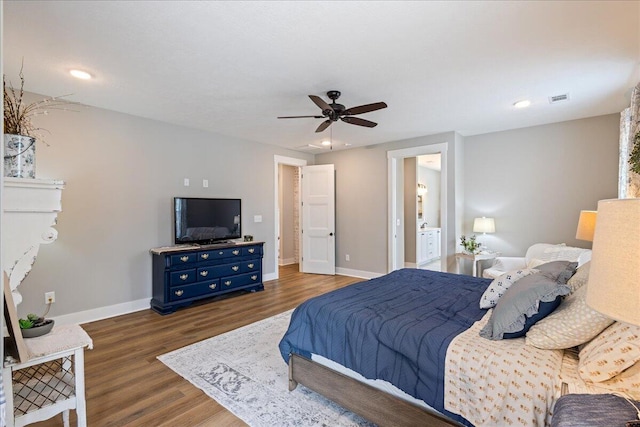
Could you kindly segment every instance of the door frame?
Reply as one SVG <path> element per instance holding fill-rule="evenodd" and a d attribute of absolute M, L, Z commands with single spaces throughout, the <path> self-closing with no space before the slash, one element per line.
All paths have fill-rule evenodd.
<path fill-rule="evenodd" d="M 440 196 L 441 236 L 440 240 L 441 254 L 441 271 L 447 271 L 447 248 L 446 239 L 448 226 L 447 205 L 448 196 L 447 191 L 448 186 L 447 161 L 448 142 L 439 143 L 396 150 L 387 151 L 388 165 L 388 216 L 389 220 L 388 229 L 388 272 L 398 269 L 398 242 L 397 235 L 401 233 L 404 235 L 404 218 L 400 218 L 398 210 L 398 196 L 397 192 L 398 178 L 398 162 L 410 157 L 415 157 L 427 154 L 441 154 L 441 189 Z M 404 253 L 404 247 L 401 252 Z"/>
<path fill-rule="evenodd" d="M 274 233 L 274 280 L 279 278 L 279 265 L 278 260 L 279 242 L 278 238 L 280 233 L 280 216 L 279 205 L 280 195 L 278 177 L 280 164 L 298 167 L 307 166 L 308 160 L 277 155 L 274 155 L 274 216 L 275 222 Z M 297 237 L 298 241 L 298 247 L 301 248 L 301 237 L 299 232 Z M 302 211 L 300 208 L 299 216 L 300 225 L 302 220 Z M 301 192 L 299 187 L 297 192 Z M 300 181 L 299 179 L 298 186 L 300 186 Z"/>

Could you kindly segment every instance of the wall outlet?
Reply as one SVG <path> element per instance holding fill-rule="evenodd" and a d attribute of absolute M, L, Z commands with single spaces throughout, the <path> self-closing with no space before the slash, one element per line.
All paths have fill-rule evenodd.
<path fill-rule="evenodd" d="M 345 260 L 348 261 L 350 261 L 350 255 L 348 254 L 345 255 Z"/>
<path fill-rule="evenodd" d="M 188 187 L 190 185 L 189 178 L 184 178 L 184 179 L 183 183 L 185 187 Z"/>
<path fill-rule="evenodd" d="M 203 179 L 203 188 L 208 188 L 209 184 L 209 181 L 207 179 Z"/>
<path fill-rule="evenodd" d="M 46 292 L 45 295 L 45 304 L 55 303 L 55 292 L 51 291 L 53 292 Z"/>

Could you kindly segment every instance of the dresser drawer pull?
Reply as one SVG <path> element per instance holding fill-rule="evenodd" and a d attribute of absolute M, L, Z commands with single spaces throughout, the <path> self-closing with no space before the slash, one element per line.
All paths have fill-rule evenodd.
<path fill-rule="evenodd" d="M 201 270 L 200 274 L 202 277 L 206 277 L 208 275 L 208 271 L 206 270 L 202 271 Z"/>
<path fill-rule="evenodd" d="M 241 252 L 238 250 L 234 250 L 231 252 L 235 255 L 237 255 Z"/>
<path fill-rule="evenodd" d="M 188 279 L 189 275 L 187 274 L 183 274 L 178 277 L 182 280 L 183 280 L 183 281 Z"/>
<path fill-rule="evenodd" d="M 225 253 L 223 251 L 219 251 L 219 255 L 223 255 Z"/>
<path fill-rule="evenodd" d="M 249 248 L 248 251 L 250 253 L 254 253 L 255 251 L 255 249 L 253 248 Z"/>
<path fill-rule="evenodd" d="M 234 271 L 238 271 L 239 270 L 239 266 L 233 266 L 230 268 Z"/>
<path fill-rule="evenodd" d="M 179 259 L 183 262 L 187 262 L 189 259 L 189 257 L 187 256 L 183 256 Z"/>
<path fill-rule="evenodd" d="M 253 263 L 249 263 L 251 264 L 248 264 L 248 268 L 253 269 L 254 268 L 254 264 Z"/>
<path fill-rule="evenodd" d="M 230 286 L 232 282 L 230 281 L 226 281 L 223 283 L 227 286 Z"/>
<path fill-rule="evenodd" d="M 209 254 L 207 253 L 203 254 L 201 254 L 201 258 L 206 260 L 207 259 L 209 258 Z"/>
<path fill-rule="evenodd" d="M 179 297 L 183 295 L 184 291 L 182 290 L 178 290 L 174 292 L 175 294 L 175 295 Z"/>
<path fill-rule="evenodd" d="M 255 281 L 256 280 L 258 276 L 257 275 L 253 275 L 252 274 L 251 279 Z"/>
<path fill-rule="evenodd" d="M 213 290 L 216 289 L 217 285 L 218 284 L 212 283 L 214 284 L 210 284 L 209 287 L 209 288 Z"/>

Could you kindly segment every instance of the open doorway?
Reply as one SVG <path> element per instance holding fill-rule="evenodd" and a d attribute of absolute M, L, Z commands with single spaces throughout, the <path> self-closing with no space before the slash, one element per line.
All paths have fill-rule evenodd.
<path fill-rule="evenodd" d="M 308 165 L 306 160 L 274 155 L 274 191 L 275 195 L 274 206 L 276 254 L 274 258 L 274 279 L 278 279 L 280 263 L 282 262 L 286 265 L 299 262 L 300 250 L 300 223 L 301 219 L 299 210 L 300 184 L 300 167 Z"/>
<path fill-rule="evenodd" d="M 430 154 L 404 158 L 404 266 L 437 271 L 441 271 L 441 172 L 441 153 Z"/>
<path fill-rule="evenodd" d="M 435 240 L 432 241 L 440 262 L 440 271 L 447 271 L 447 233 L 448 229 L 447 218 L 447 142 L 442 143 L 391 151 L 387 152 L 388 162 L 388 177 L 389 181 L 388 202 L 389 216 L 390 220 L 388 238 L 388 270 L 392 271 L 405 266 L 405 247 L 413 248 L 414 252 L 419 252 L 418 245 L 422 244 L 419 240 L 418 233 L 422 223 L 418 222 L 418 192 L 417 157 L 425 155 L 440 155 L 439 208 L 439 220 L 438 227 L 440 234 L 436 233 Z M 415 165 L 416 184 L 411 184 L 411 189 L 405 189 L 405 159 L 416 159 L 408 162 Z M 405 218 L 406 200 L 415 200 L 412 207 L 408 206 L 412 214 Z M 405 227 L 412 229 L 413 233 L 405 233 Z M 407 247 L 405 239 L 414 239 Z M 423 202 L 422 207 L 423 219 L 425 214 L 425 207 Z M 415 266 L 420 262 L 415 257 Z M 405 193 L 408 194 L 409 199 L 405 199 Z M 421 198 L 424 203 L 424 193 Z"/>

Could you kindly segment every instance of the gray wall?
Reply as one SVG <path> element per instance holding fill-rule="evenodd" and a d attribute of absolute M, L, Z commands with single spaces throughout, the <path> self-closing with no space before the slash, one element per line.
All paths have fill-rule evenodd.
<path fill-rule="evenodd" d="M 465 137 L 465 189 L 464 232 L 471 233 L 474 218 L 480 216 L 495 217 L 496 233 L 479 237 L 483 243 L 507 256 L 522 255 L 531 244 L 538 242 L 560 243 L 589 248 L 591 243 L 574 239 L 580 210 L 595 210 L 599 199 L 617 198 L 619 127 L 619 114 L 597 117 L 475 136 Z"/>
<path fill-rule="evenodd" d="M 42 245 L 34 267 L 20 288 L 25 300 L 19 307 L 19 314 L 43 312 L 44 291 L 56 291 L 56 302 L 51 309 L 50 317 L 149 298 L 151 294 L 151 265 L 150 248 L 172 244 L 172 197 L 177 196 L 242 198 L 243 234 L 253 234 L 255 240 L 265 241 L 264 274 L 274 273 L 275 257 L 274 226 L 274 154 L 302 158 L 313 164 L 313 156 L 262 144 L 232 138 L 96 108 L 77 108 L 78 112 L 53 112 L 47 116 L 41 116 L 36 124 L 50 131 L 46 140 L 50 146 L 39 143 L 37 149 L 37 178 L 63 179 L 67 185 L 62 195 L 62 211 L 58 217 L 58 240 L 51 245 Z M 253 223 L 253 215 L 262 215 L 263 223 Z M 183 187 L 183 177 L 192 180 L 189 187 Z M 202 179 L 209 179 L 209 188 L 203 188 Z M 29 99 L 38 100 L 43 98 L 29 94 Z"/>
<path fill-rule="evenodd" d="M 417 159 L 414 157 L 404 159 L 404 235 L 404 259 L 405 263 L 415 264 L 417 260 L 416 248 L 417 230 Z"/>

